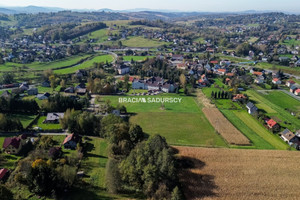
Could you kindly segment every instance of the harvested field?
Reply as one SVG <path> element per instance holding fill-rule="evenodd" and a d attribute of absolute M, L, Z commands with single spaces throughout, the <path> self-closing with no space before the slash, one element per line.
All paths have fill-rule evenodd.
<path fill-rule="evenodd" d="M 234 145 L 251 145 L 251 144 L 248 138 L 246 137 L 228 121 L 223 115 L 217 108 L 203 108 L 203 111 L 207 118 L 213 126 L 229 144 Z"/>
<path fill-rule="evenodd" d="M 179 151 L 180 156 L 186 161 L 183 169 L 180 174 L 180 180 L 183 186 L 184 192 L 188 200 L 221 200 L 225 199 L 232 200 L 251 200 L 255 199 L 264 200 L 286 200 L 299 199 L 298 187 L 300 184 L 300 174 L 298 169 L 300 156 L 299 152 L 293 151 L 257 150 L 224 149 L 216 148 L 203 148 L 181 147 L 176 147 Z"/>

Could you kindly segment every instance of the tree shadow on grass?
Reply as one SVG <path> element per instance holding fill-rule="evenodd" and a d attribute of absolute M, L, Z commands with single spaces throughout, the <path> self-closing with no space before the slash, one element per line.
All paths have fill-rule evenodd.
<path fill-rule="evenodd" d="M 206 165 L 205 163 L 198 159 L 187 157 L 180 157 L 178 160 L 180 171 L 179 175 L 180 179 L 180 182 L 182 186 L 186 199 L 201 199 L 205 197 L 214 197 L 218 195 L 215 191 L 218 187 L 215 183 L 214 178 L 215 180 L 215 176 L 207 174 L 203 174 L 200 170 L 203 169 Z M 193 172 L 198 169 L 200 171 L 197 173 Z"/>

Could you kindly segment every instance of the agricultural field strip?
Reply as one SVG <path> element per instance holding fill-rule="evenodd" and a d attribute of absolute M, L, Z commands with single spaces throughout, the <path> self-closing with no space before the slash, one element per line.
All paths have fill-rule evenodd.
<path fill-rule="evenodd" d="M 275 113 L 279 114 L 275 116 L 280 116 L 281 120 L 287 120 L 294 124 L 296 127 L 294 128 L 299 129 L 300 127 L 300 120 L 297 119 L 289 113 L 279 106 L 273 103 L 269 100 L 265 98 L 261 95 L 258 93 L 254 91 L 248 91 L 247 94 L 250 94 L 250 100 L 252 95 L 253 96 L 260 102 L 264 102 L 265 106 L 266 105 L 273 110 L 277 112 L 274 113 L 277 114 Z M 269 113 L 268 110 L 265 110 L 265 111 Z M 275 112 L 270 113 L 271 114 Z M 263 107 L 262 109 L 264 109 Z"/>
<path fill-rule="evenodd" d="M 241 120 L 246 124 L 248 124 L 254 132 L 260 136 L 274 147 L 279 150 L 286 150 L 288 147 L 288 145 L 282 141 L 279 137 L 275 135 L 270 132 L 261 124 L 255 119 L 246 112 L 235 112 L 234 114 Z"/>
<path fill-rule="evenodd" d="M 225 109 L 221 109 L 221 111 L 226 118 L 238 129 L 250 140 L 255 148 L 262 149 L 275 149 L 275 147 L 274 147 L 261 136 L 252 129 L 252 126 L 248 126 L 247 124 L 249 123 L 245 123 L 235 114 L 238 112 L 244 112 L 242 111 L 234 111 Z"/>
<path fill-rule="evenodd" d="M 239 130 L 230 123 L 217 108 L 203 108 L 203 111 L 206 117 L 210 122 L 213 126 L 229 144 L 236 145 L 249 145 L 251 144 L 248 138 L 242 134 Z"/>

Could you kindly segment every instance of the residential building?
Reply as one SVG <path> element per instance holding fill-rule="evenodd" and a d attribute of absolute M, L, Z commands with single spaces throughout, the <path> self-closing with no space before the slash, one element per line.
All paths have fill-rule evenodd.
<path fill-rule="evenodd" d="M 46 118 L 43 123 L 58 124 L 60 119 L 64 117 L 64 113 L 48 113 Z"/>
<path fill-rule="evenodd" d="M 121 75 L 128 74 L 130 71 L 130 66 L 122 64 L 123 65 L 119 65 L 117 68 L 119 75 Z"/>
<path fill-rule="evenodd" d="M 38 89 L 36 88 L 30 88 L 27 92 L 28 95 L 37 95 L 38 93 Z"/>
<path fill-rule="evenodd" d="M 288 143 L 290 145 L 298 141 L 298 139 L 295 134 L 288 129 L 285 129 L 281 134 L 281 139 Z"/>
<path fill-rule="evenodd" d="M 76 149 L 77 145 L 81 140 L 81 137 L 79 135 L 72 133 L 73 134 L 69 134 L 68 137 L 67 135 L 63 142 L 63 144 L 65 149 L 72 149 L 72 150 Z"/>
<path fill-rule="evenodd" d="M 248 113 L 252 115 L 253 114 L 257 113 L 258 109 L 252 102 L 248 102 L 246 106 L 248 110 Z"/>
<path fill-rule="evenodd" d="M 272 81 L 272 83 L 278 85 L 282 83 L 280 79 L 276 78 L 275 77 Z"/>

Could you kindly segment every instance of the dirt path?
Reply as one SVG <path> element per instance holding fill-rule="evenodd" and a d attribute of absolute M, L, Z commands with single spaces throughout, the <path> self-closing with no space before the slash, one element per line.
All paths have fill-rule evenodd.
<path fill-rule="evenodd" d="M 215 108 L 217 107 L 213 104 L 211 102 L 205 95 L 202 91 L 203 90 L 197 90 L 197 101 L 201 103 L 202 103 L 205 108 Z"/>

